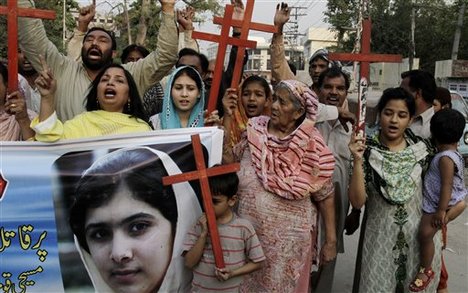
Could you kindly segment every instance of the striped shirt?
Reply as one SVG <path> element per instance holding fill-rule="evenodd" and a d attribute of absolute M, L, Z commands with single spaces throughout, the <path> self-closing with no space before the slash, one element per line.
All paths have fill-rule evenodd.
<path fill-rule="evenodd" d="M 225 264 L 227 269 L 234 270 L 243 266 L 249 261 L 257 263 L 266 260 L 260 242 L 252 225 L 248 220 L 241 218 L 234 214 L 233 218 L 229 223 L 223 224 L 218 224 L 218 228 Z M 244 276 L 240 276 L 221 282 L 215 277 L 215 264 L 210 237 L 208 236 L 205 245 L 204 251 L 199 263 L 195 266 L 193 271 L 192 292 L 238 292 Z M 198 222 L 187 234 L 184 243 L 184 251 L 189 251 L 195 244 L 201 233 L 201 226 Z"/>

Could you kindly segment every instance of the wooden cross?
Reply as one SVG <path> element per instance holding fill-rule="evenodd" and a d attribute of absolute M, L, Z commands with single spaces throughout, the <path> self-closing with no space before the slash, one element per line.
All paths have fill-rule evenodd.
<path fill-rule="evenodd" d="M 17 4 L 17 0 L 7 0 L 7 6 L 0 6 L 0 15 L 7 14 L 8 38 L 8 90 L 10 93 L 18 89 L 18 21 L 17 17 L 24 17 L 48 19 L 55 19 L 55 11 L 43 10 L 28 8 L 19 8 Z"/>
<path fill-rule="evenodd" d="M 214 42 L 218 42 L 218 48 L 214 74 L 213 80 L 208 103 L 208 112 L 215 110 L 222 77 L 223 67 L 227 45 L 233 45 L 238 47 L 236 61 L 233 73 L 233 78 L 231 82 L 231 88 L 237 88 L 240 81 L 240 74 L 242 69 L 245 51 L 245 48 L 256 48 L 256 42 L 248 40 L 249 29 L 274 33 L 277 31 L 276 26 L 252 22 L 252 18 L 254 3 L 255 0 L 247 0 L 243 20 L 232 20 L 234 5 L 226 5 L 225 13 L 223 18 L 219 17 L 214 17 L 214 23 L 222 26 L 221 34 L 217 35 L 194 31 L 191 36 L 195 39 L 199 39 Z M 235 38 L 229 37 L 230 26 L 242 28 L 240 38 Z"/>
<path fill-rule="evenodd" d="M 163 185 L 170 185 L 176 183 L 194 180 L 199 180 L 200 182 L 203 202 L 204 209 L 207 219 L 208 225 L 213 251 L 215 262 L 217 268 L 225 268 L 225 265 L 216 222 L 216 219 L 213 207 L 211 193 L 208 178 L 218 175 L 239 171 L 241 167 L 239 163 L 224 165 L 206 169 L 205 162 L 199 135 L 196 134 L 191 136 L 197 170 L 186 173 L 163 177 Z"/>
<path fill-rule="evenodd" d="M 363 20 L 363 29 L 361 39 L 361 53 L 329 53 L 328 57 L 330 60 L 349 61 L 356 61 L 360 62 L 360 77 L 365 77 L 369 82 L 370 62 L 393 62 L 402 63 L 402 56 L 394 54 L 375 54 L 371 53 L 370 47 L 371 35 L 371 21 L 368 17 Z"/>

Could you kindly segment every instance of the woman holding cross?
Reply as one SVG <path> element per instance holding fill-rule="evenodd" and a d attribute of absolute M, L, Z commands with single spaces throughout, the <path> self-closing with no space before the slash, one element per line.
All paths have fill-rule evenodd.
<path fill-rule="evenodd" d="M 250 220 L 255 228 L 267 258 L 263 268 L 247 277 L 242 286 L 242 290 L 248 292 L 308 292 L 311 263 L 313 259 L 318 261 L 317 244 L 316 238 L 318 209 L 326 225 L 326 241 L 321 250 L 321 261 L 328 262 L 336 257 L 336 237 L 334 221 L 334 192 L 331 180 L 334 167 L 334 158 L 314 125 L 318 104 L 317 98 L 307 86 L 295 80 L 286 80 L 276 85 L 270 117 L 261 116 L 250 119 L 242 140 L 231 150 L 226 144 L 225 161 L 240 161 L 241 165 L 239 192 L 239 215 Z"/>

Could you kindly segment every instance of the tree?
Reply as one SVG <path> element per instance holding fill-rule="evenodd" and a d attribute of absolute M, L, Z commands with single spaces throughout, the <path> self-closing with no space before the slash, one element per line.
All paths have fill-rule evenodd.
<path fill-rule="evenodd" d="M 416 7 L 415 28 L 415 45 L 416 57 L 420 59 L 420 68 L 434 73 L 435 61 L 440 60 L 450 59 L 453 39 L 455 31 L 458 11 L 462 0 L 452 3 L 447 3 L 443 0 L 415 0 L 411 1 L 401 0 L 371 0 L 369 4 L 369 12 L 372 22 L 372 34 L 371 51 L 378 53 L 385 53 L 400 54 L 407 58 L 410 54 L 411 34 L 411 16 L 412 4 Z M 344 34 L 343 27 L 351 26 L 357 27 L 359 11 L 359 1 L 329 0 L 327 6 L 326 21 L 331 24 L 339 37 Z M 460 42 L 459 59 L 468 59 L 468 29 L 464 25 Z M 351 31 L 349 41 L 341 41 L 336 50 L 348 52 L 352 50 L 356 33 Z"/>
<path fill-rule="evenodd" d="M 63 0 L 53 1 L 55 0 L 44 0 L 40 1 L 36 1 L 36 8 L 41 9 L 54 10 L 56 13 L 56 20 L 45 20 L 43 21 L 47 34 L 49 38 L 57 47 L 60 51 L 64 52 L 63 43 Z M 73 17 L 69 11 L 74 8 L 78 8 L 77 2 L 73 0 L 66 0 L 66 25 L 68 30 L 73 29 L 76 25 L 75 21 Z M 7 54 L 7 29 L 0 30 L 0 40 L 5 40 L 0 42 L 0 57 L 6 58 Z M 0 15 L 0 27 L 6 28 L 7 26 L 6 17 Z M 0 5 L 6 5 L 6 0 L 0 0 Z"/>
<path fill-rule="evenodd" d="M 160 14 L 161 8 L 158 1 L 140 0 L 132 3 L 128 12 L 132 36 L 132 38 L 136 43 L 144 46 L 151 50 L 156 47 L 158 33 L 161 19 L 160 18 Z M 211 0 L 183 0 L 184 3 L 193 7 L 196 9 L 198 15 L 205 13 L 219 14 L 221 7 L 219 1 Z M 116 29 L 120 31 L 120 37 L 117 41 L 120 49 L 128 46 L 128 35 L 126 27 L 126 18 L 124 13 L 120 13 L 115 17 Z M 203 22 L 201 17 L 196 18 L 199 22 Z"/>

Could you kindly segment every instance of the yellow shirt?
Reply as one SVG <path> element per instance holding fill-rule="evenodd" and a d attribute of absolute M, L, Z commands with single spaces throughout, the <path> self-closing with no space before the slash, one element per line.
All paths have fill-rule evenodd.
<path fill-rule="evenodd" d="M 151 129 L 149 125 L 141 119 L 134 117 L 130 117 L 130 115 L 116 112 L 110 112 L 102 110 L 85 112 L 76 116 L 72 119 L 67 121 L 63 124 L 57 117 L 55 112 L 48 118 L 40 123 L 37 117 L 31 122 L 31 127 L 36 133 L 35 140 L 45 142 L 54 142 L 63 139 L 68 139 L 94 137 L 106 135 L 121 134 L 136 132 L 150 131 Z"/>

